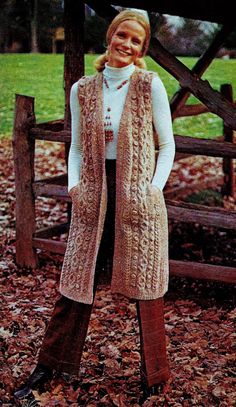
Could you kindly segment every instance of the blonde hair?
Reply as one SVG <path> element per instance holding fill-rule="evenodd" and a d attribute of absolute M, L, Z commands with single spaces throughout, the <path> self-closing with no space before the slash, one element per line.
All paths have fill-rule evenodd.
<path fill-rule="evenodd" d="M 148 19 L 141 12 L 129 10 L 124 10 L 117 14 L 117 15 L 112 21 L 108 28 L 106 36 L 106 40 L 108 45 L 110 44 L 112 36 L 122 22 L 129 20 L 137 21 L 144 29 L 146 34 L 143 46 L 142 53 L 142 57 L 135 59 L 137 60 L 133 63 L 140 68 L 146 68 L 146 64 L 143 58 L 147 52 L 149 45 L 150 38 L 151 34 L 150 25 Z M 108 53 L 106 52 L 98 57 L 95 61 L 94 64 L 95 69 L 99 72 L 103 71 L 105 67 L 105 64 L 108 60 Z"/>

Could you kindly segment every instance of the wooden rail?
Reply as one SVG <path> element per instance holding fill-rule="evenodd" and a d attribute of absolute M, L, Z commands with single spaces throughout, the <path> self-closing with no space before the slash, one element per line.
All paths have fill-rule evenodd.
<path fill-rule="evenodd" d="M 174 276 L 197 279 L 202 279 L 211 281 L 215 281 L 227 283 L 234 284 L 236 283 L 236 268 L 202 263 L 174 260 L 170 260 L 170 275 Z M 39 238 L 33 238 L 33 247 L 43 250 L 50 251 L 57 254 L 64 255 L 66 248 L 66 243 L 54 240 Z"/>
<path fill-rule="evenodd" d="M 67 182 L 67 174 L 63 174 L 63 175 L 58 176 L 36 181 L 32 183 L 33 190 L 35 197 L 43 196 L 47 197 L 51 197 L 57 199 L 62 199 L 66 201 L 69 201 Z"/>
<path fill-rule="evenodd" d="M 196 223 L 208 226 L 212 226 L 220 228 L 231 229 L 236 229 L 236 211 L 229 211 L 222 208 L 210 207 L 202 205 L 169 200 L 170 199 L 166 199 L 166 203 L 168 212 L 168 217 L 179 222 Z"/>
<path fill-rule="evenodd" d="M 218 32 L 210 45 L 197 61 L 193 67 L 191 71 L 193 74 L 197 74 L 199 78 L 201 77 L 210 64 L 214 59 L 217 53 L 224 43 L 225 39 L 234 30 L 235 26 L 234 24 L 225 24 Z M 178 116 L 178 110 L 185 105 L 187 100 L 190 95 L 190 93 L 187 88 L 181 87 L 172 98 L 170 103 L 172 115 L 172 119 Z"/>
<path fill-rule="evenodd" d="M 42 228 L 35 232 L 34 237 L 37 238 L 45 238 L 54 237 L 68 232 L 69 230 L 69 222 L 65 222 L 67 223 L 55 224 L 53 226 L 49 226 L 45 228 Z"/>
<path fill-rule="evenodd" d="M 170 275 L 182 277 L 188 277 L 196 279 L 201 279 L 236 284 L 236 268 L 209 264 L 205 263 L 201 263 L 185 261 L 170 260 Z"/>
<path fill-rule="evenodd" d="M 176 151 L 181 153 L 221 157 L 236 158 L 236 145 L 231 142 L 227 142 L 211 140 L 207 139 L 197 139 L 193 137 L 177 135 L 175 134 Z M 42 129 L 42 128 L 35 127 L 30 130 L 30 136 L 35 139 L 45 140 L 57 142 L 70 142 L 71 134 L 69 130 L 55 131 Z M 218 139 L 221 136 L 217 136 Z"/>
<path fill-rule="evenodd" d="M 186 136 L 175 135 L 176 151 L 178 152 L 191 154 L 198 155 L 202 155 L 220 157 L 236 158 L 236 144 L 229 142 L 217 141 L 206 139 L 197 139 L 192 137 Z"/>
<path fill-rule="evenodd" d="M 44 140 L 56 142 L 60 142 L 64 143 L 65 142 L 70 143 L 71 139 L 71 132 L 68 130 L 57 131 L 53 130 L 47 130 L 39 127 L 35 127 L 30 129 L 30 136 L 35 139 L 42 140 Z"/>
<path fill-rule="evenodd" d="M 66 249 L 66 243 L 64 242 L 54 240 L 50 239 L 42 238 L 33 238 L 32 240 L 32 244 L 35 249 L 37 248 L 43 250 L 50 251 L 57 254 L 64 254 Z"/>
<path fill-rule="evenodd" d="M 168 213 L 168 218 L 174 220 L 184 222 L 190 222 L 197 223 L 210 226 L 226 228 L 227 229 L 236 229 L 236 211 L 229 211 L 222 208 L 210 207 L 202 205 L 189 203 L 167 199 L 166 198 L 166 202 Z M 67 187 L 51 183 L 51 178 L 48 183 L 45 179 L 43 182 L 39 181 L 33 184 L 33 189 L 36 196 L 42 196 L 60 199 L 70 202 L 70 198 L 67 191 Z"/>

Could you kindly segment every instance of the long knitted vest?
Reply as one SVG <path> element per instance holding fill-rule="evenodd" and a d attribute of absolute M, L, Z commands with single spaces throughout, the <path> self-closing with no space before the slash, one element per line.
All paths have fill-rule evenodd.
<path fill-rule="evenodd" d="M 119 127 L 117 147 L 115 241 L 111 288 L 112 292 L 120 293 L 131 298 L 144 300 L 153 299 L 163 296 L 168 286 L 168 225 L 166 208 L 162 192 L 157 188 L 153 187 L 151 183 L 155 169 L 155 148 L 152 119 L 151 92 L 151 85 L 153 73 L 136 68 L 131 77 L 128 91 Z M 78 93 L 81 107 L 81 136 L 83 155 L 80 181 L 76 189 L 76 195 L 72 200 L 72 217 L 66 252 L 63 264 L 60 282 L 60 291 L 63 295 L 76 301 L 92 304 L 93 300 L 93 285 L 97 255 L 102 235 L 107 205 L 107 190 L 105 164 L 105 142 L 103 122 L 103 110 L 102 73 L 92 76 L 84 77 L 80 80 Z"/>

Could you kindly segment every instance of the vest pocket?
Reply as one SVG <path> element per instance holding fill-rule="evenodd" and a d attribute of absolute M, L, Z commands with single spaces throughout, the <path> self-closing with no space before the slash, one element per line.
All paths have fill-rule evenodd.
<path fill-rule="evenodd" d="M 165 210 L 165 202 L 164 198 L 163 193 L 159 188 L 155 187 L 151 184 L 148 184 L 144 193 L 144 190 L 141 199 L 135 196 L 131 197 L 122 208 L 122 220 L 125 225 L 135 226 L 134 227 L 138 226 L 145 229 L 145 224 L 148 228 L 147 219 L 154 220 L 161 217 L 160 216 Z"/>
<path fill-rule="evenodd" d="M 148 188 L 147 199 L 147 203 L 149 210 L 149 215 L 159 221 L 161 227 L 164 227 L 164 224 L 166 224 L 167 216 L 167 210 L 165 202 L 164 194 L 163 193 L 159 188 L 154 186 L 151 183 Z"/>
<path fill-rule="evenodd" d="M 161 199 L 163 194 L 161 190 L 157 187 L 156 187 L 151 184 L 149 184 L 147 188 L 147 199 L 149 203 L 151 206 L 152 207 L 156 206 L 160 206 Z"/>
<path fill-rule="evenodd" d="M 166 208 L 165 201 L 163 193 L 159 188 L 154 186 L 150 183 L 147 188 L 146 200 L 148 209 L 149 216 L 153 219 L 156 219 L 162 217 L 163 213 L 166 213 Z"/>

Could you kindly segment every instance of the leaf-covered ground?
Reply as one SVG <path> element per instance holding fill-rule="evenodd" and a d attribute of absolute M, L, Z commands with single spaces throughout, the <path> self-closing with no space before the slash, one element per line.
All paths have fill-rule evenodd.
<path fill-rule="evenodd" d="M 3 300 L 1 306 L 2 319 L 1 329 L 2 352 L 1 387 L 1 402 L 4 407 L 21 406 L 87 406 L 91 407 L 96 406 L 140 406 L 139 345 L 139 335 L 135 304 L 121 296 L 111 295 L 109 287 L 102 287 L 98 289 L 83 356 L 79 377 L 56 374 L 51 382 L 43 391 L 34 391 L 31 396 L 17 404 L 12 397 L 13 389 L 21 383 L 34 368 L 44 332 L 58 294 L 58 284 L 63 257 L 48 253 L 39 253 L 40 265 L 36 270 L 19 269 L 15 264 L 14 177 L 11 146 L 10 141 L 2 140 L 0 155 L 0 166 L 1 170 L 0 201 L 1 286 Z M 226 284 L 182 279 L 171 277 L 169 290 L 165 298 L 165 316 L 167 347 L 171 370 L 171 378 L 159 394 L 146 400 L 143 406 L 203 407 L 228 406 L 236 406 L 235 307 L 235 287 Z M 217 264 L 235 265 L 235 234 L 231 231 L 218 230 L 195 225 L 173 224 L 170 229 L 170 257 L 210 262 Z M 172 186 L 220 172 L 221 162 L 216 160 L 203 161 L 199 157 L 198 161 L 189 158 L 189 165 L 179 163 L 175 163 L 169 182 Z M 43 144 L 38 143 L 36 158 L 37 178 L 64 172 L 63 151 L 59 145 Z M 45 226 L 57 221 L 63 221 L 66 217 L 66 205 L 49 199 L 41 198 L 36 201 L 37 223 L 38 227 Z M 236 207 L 233 199 L 222 202 L 224 206 Z M 203 235 L 205 239 L 202 247 Z"/>

